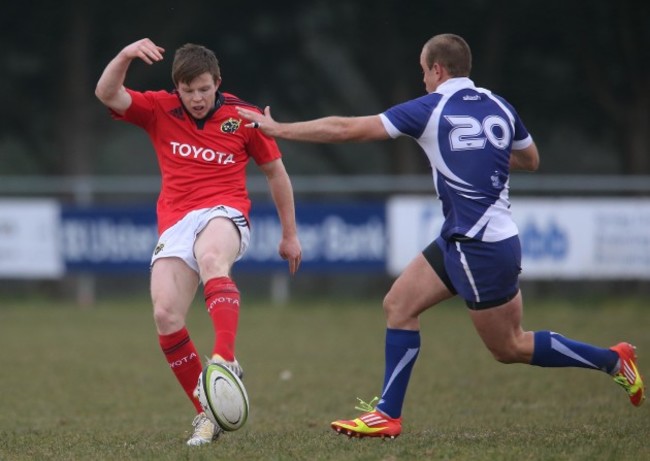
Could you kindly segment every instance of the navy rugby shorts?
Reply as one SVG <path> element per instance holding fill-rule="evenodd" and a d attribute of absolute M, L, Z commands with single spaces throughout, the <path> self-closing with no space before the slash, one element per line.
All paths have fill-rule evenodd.
<path fill-rule="evenodd" d="M 470 309 L 478 310 L 498 306 L 507 302 L 516 296 L 519 290 L 519 275 L 521 271 L 521 247 L 519 237 L 516 235 L 501 241 L 495 242 L 486 242 L 462 237 L 458 239 L 444 239 L 440 236 L 423 251 L 424 256 L 451 292 L 463 298 Z"/>

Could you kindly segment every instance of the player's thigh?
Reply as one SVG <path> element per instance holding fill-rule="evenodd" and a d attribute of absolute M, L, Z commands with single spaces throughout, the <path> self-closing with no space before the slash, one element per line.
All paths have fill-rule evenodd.
<path fill-rule="evenodd" d="M 157 324 L 165 324 L 170 323 L 175 325 L 184 319 L 196 293 L 199 281 L 198 274 L 179 258 L 171 257 L 169 258 L 161 258 L 155 261 L 151 269 L 151 277 L 150 290 Z"/>
<path fill-rule="evenodd" d="M 396 280 L 385 298 L 384 305 L 387 311 L 395 309 L 406 315 L 413 317 L 418 315 L 428 308 L 454 296 L 449 290 L 424 256 L 420 253 L 410 262 L 402 273 Z"/>
<path fill-rule="evenodd" d="M 197 236 L 194 246 L 194 250 L 201 274 L 201 279 L 206 280 L 215 276 L 224 276 L 228 274 L 232 265 L 239 255 L 241 247 L 241 237 L 239 231 L 233 221 L 225 217 L 216 217 L 211 219 L 202 231 Z"/>

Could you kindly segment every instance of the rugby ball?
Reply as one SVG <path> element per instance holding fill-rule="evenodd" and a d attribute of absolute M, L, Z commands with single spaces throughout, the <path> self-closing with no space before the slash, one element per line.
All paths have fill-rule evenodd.
<path fill-rule="evenodd" d="M 221 364 L 212 363 L 205 366 L 198 380 L 198 395 L 199 401 L 208 418 L 214 423 L 226 431 L 234 431 L 239 429 L 246 423 L 249 411 L 249 399 L 245 388 L 240 378 L 225 366 Z"/>

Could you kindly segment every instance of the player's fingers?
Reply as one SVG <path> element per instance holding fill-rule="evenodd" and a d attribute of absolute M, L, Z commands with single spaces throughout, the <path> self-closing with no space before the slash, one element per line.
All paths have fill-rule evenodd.
<path fill-rule="evenodd" d="M 298 271 L 301 261 L 301 257 L 299 255 L 298 257 L 290 259 L 289 263 L 290 269 L 290 274 L 293 275 Z"/>
<path fill-rule="evenodd" d="M 298 271 L 301 261 L 302 254 L 300 250 L 297 255 L 293 256 L 292 257 L 291 252 L 280 251 L 280 257 L 288 262 L 290 274 L 293 275 Z"/>
<path fill-rule="evenodd" d="M 141 60 L 150 65 L 154 63 L 153 62 L 147 55 L 143 53 L 139 53 L 139 56 Z"/>
<path fill-rule="evenodd" d="M 143 39 L 137 46 L 138 55 L 141 59 L 149 64 L 159 61 L 163 59 L 163 55 L 164 49 L 156 45 L 149 39 Z"/>
<path fill-rule="evenodd" d="M 144 60 L 148 61 L 151 65 L 151 63 L 159 61 L 163 59 L 162 55 L 158 51 L 157 49 L 147 48 L 142 50 L 141 51 Z"/>
<path fill-rule="evenodd" d="M 158 46 L 154 45 L 150 50 L 150 54 L 158 60 L 162 60 L 163 58 L 164 49 Z"/>
<path fill-rule="evenodd" d="M 257 118 L 261 118 L 261 115 L 257 112 L 252 111 L 248 109 L 243 108 L 241 111 L 249 120 L 256 120 Z"/>
<path fill-rule="evenodd" d="M 254 113 L 244 108 L 237 106 L 236 109 L 239 115 L 244 118 L 248 120 L 253 120 L 254 116 L 253 117 Z"/>

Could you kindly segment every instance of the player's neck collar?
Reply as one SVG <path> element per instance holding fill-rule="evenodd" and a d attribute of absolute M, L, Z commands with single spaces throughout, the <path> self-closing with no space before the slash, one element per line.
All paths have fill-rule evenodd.
<path fill-rule="evenodd" d="M 218 109 L 223 105 L 225 98 L 221 92 L 217 91 L 215 99 L 215 103 L 213 108 L 206 114 L 206 116 L 201 119 L 196 119 L 192 117 L 194 121 L 199 129 L 203 129 L 207 120 L 209 120 Z"/>
<path fill-rule="evenodd" d="M 225 99 L 224 95 L 221 92 L 217 91 L 215 99 L 215 103 L 213 108 L 210 110 L 202 120 L 206 120 L 210 118 L 223 104 Z"/>

